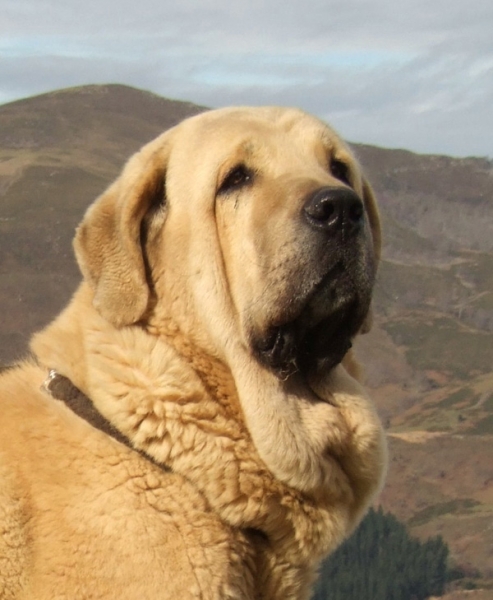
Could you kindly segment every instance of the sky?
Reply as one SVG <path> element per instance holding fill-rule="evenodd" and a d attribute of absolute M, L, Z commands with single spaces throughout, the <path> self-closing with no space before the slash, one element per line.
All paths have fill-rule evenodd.
<path fill-rule="evenodd" d="M 421 152 L 459 156 L 493 156 L 493 1 L 487 0 L 242 0 L 80 0 L 0 0 L 0 104 L 57 89 L 87 84 L 120 83 L 145 89 L 166 97 L 184 100 L 211 107 L 270 104 L 300 107 L 324 119 L 350 141 Z"/>

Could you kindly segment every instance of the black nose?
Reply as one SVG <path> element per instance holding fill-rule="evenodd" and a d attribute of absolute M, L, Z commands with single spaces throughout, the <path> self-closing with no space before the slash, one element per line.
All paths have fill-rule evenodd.
<path fill-rule="evenodd" d="M 334 187 L 324 187 L 309 196 L 303 207 L 304 214 L 310 225 L 335 233 L 341 231 L 345 233 L 349 233 L 357 231 L 363 223 L 364 219 L 364 207 L 362 202 L 356 193 L 352 190 L 348 188 Z"/>

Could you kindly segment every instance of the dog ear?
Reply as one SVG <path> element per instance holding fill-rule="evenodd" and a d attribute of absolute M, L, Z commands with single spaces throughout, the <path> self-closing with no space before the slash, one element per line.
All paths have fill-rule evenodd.
<path fill-rule="evenodd" d="M 363 177 L 363 199 L 368 216 L 372 232 L 375 259 L 377 264 L 379 263 L 381 255 L 381 248 L 382 240 L 381 223 L 376 198 L 374 193 L 368 181 Z"/>
<path fill-rule="evenodd" d="M 363 177 L 363 199 L 368 216 L 372 233 L 374 256 L 375 262 L 377 267 L 381 257 L 381 248 L 382 240 L 381 223 L 378 210 L 377 202 L 373 191 L 368 181 Z M 371 306 L 360 330 L 361 335 L 367 333 L 371 330 L 373 322 L 373 310 Z"/>
<path fill-rule="evenodd" d="M 94 291 L 94 305 L 103 317 L 119 327 L 137 322 L 144 314 L 148 306 L 150 296 L 143 245 L 145 235 L 143 227 L 147 216 L 165 204 L 165 173 L 170 151 L 171 143 L 169 132 L 146 146 L 130 159 L 119 178 L 89 208 L 82 222 L 77 229 L 74 244 L 77 261 L 84 277 Z"/>

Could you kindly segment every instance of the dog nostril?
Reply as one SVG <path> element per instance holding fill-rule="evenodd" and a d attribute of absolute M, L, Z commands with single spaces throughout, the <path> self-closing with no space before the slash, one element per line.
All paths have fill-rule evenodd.
<path fill-rule="evenodd" d="M 324 224 L 328 224 L 338 219 L 339 215 L 339 211 L 336 205 L 331 201 L 328 198 L 322 197 L 315 202 L 306 207 L 305 206 L 305 211 L 310 218 Z"/>
<path fill-rule="evenodd" d="M 362 202 L 358 200 L 354 201 L 350 207 L 348 212 L 349 220 L 354 223 L 359 223 L 362 219 L 364 211 Z"/>
<path fill-rule="evenodd" d="M 318 228 L 322 228 L 328 230 L 342 230 L 357 229 L 363 220 L 364 212 L 364 208 L 362 202 L 353 190 L 342 188 L 326 188 L 320 189 L 314 194 L 309 197 L 303 208 L 305 216 L 310 224 Z"/>

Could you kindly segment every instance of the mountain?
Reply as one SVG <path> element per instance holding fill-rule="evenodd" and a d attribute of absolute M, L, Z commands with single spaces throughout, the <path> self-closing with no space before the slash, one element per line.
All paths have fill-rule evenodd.
<path fill-rule="evenodd" d="M 177 122 L 205 109 L 188 103 L 166 100 L 152 94 L 123 86 L 90 86 L 59 91 L 0 106 L 0 307 L 0 363 L 10 361 L 24 352 L 31 332 L 43 326 L 67 301 L 80 278 L 71 249 L 74 230 L 86 208 L 117 174 L 128 157 L 148 141 Z"/>
<path fill-rule="evenodd" d="M 492 453 L 493 431 L 493 162 L 485 158 L 451 158 L 352 144 L 380 200 L 385 236 L 384 257 L 380 269 L 374 303 L 376 316 L 374 329 L 357 343 L 357 351 L 366 367 L 368 383 L 388 430 L 391 455 L 388 483 L 379 501 L 407 523 L 412 533 L 423 537 L 440 533 L 450 545 L 452 559 L 468 575 L 493 582 L 493 468 Z M 31 333 L 44 325 L 64 306 L 80 279 L 70 247 L 74 229 L 86 208 L 118 173 L 125 160 L 146 142 L 185 117 L 206 110 L 193 104 L 169 100 L 125 86 L 107 85 L 62 90 L 0 106 L 0 342 L 0 366 L 23 356 Z"/>

